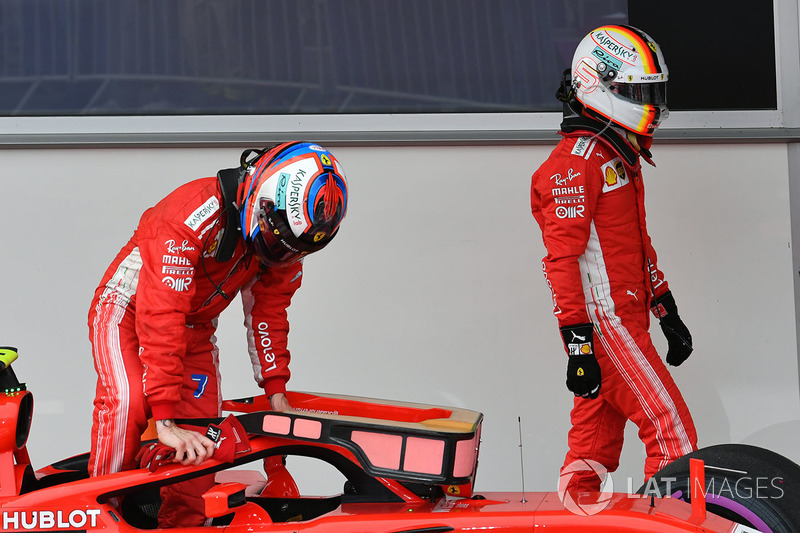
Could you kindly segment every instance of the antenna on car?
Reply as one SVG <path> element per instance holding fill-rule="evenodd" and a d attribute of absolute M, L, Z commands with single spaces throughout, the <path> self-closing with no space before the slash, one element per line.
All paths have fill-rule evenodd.
<path fill-rule="evenodd" d="M 521 417 L 518 416 L 519 438 L 520 459 L 521 467 L 522 489 L 522 497 L 521 502 L 526 503 L 527 501 L 525 497 L 525 482 L 524 471 L 523 448 L 522 438 L 521 421 Z"/>

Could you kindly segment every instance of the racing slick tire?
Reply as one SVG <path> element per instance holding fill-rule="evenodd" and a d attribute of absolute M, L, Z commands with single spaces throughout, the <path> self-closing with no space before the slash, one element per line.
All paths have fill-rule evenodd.
<path fill-rule="evenodd" d="M 704 460 L 705 485 L 702 489 L 708 511 L 733 521 L 763 532 L 780 533 L 791 533 L 800 531 L 800 466 L 779 454 L 756 446 L 737 444 L 722 444 L 699 449 L 673 462 L 658 472 L 639 489 L 636 493 L 658 497 L 668 496 L 690 502 L 690 459 L 695 458 Z"/>

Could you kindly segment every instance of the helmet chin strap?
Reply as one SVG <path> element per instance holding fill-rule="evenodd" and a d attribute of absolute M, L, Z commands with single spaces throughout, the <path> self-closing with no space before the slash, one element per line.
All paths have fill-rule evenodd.
<path fill-rule="evenodd" d="M 633 147 L 635 149 L 640 152 L 641 152 L 641 148 L 639 144 L 638 135 L 633 132 L 629 130 L 626 130 L 626 137 Z"/>
<path fill-rule="evenodd" d="M 638 151 L 642 158 L 649 164 L 654 167 L 656 166 L 652 159 L 652 155 L 649 148 L 652 142 L 652 137 L 640 135 L 626 129 L 626 135 L 627 139 L 635 150 Z"/>

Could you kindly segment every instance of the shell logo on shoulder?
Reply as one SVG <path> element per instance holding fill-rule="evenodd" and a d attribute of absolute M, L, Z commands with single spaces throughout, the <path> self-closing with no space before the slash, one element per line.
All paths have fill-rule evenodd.
<path fill-rule="evenodd" d="M 614 169 L 609 167 L 605 171 L 605 183 L 609 186 L 613 186 L 617 184 L 618 180 L 618 176 Z"/>
<path fill-rule="evenodd" d="M 604 193 L 612 191 L 628 184 L 629 182 L 624 164 L 620 158 L 615 158 L 601 166 L 601 171 L 603 174 L 604 180 L 602 192 Z"/>

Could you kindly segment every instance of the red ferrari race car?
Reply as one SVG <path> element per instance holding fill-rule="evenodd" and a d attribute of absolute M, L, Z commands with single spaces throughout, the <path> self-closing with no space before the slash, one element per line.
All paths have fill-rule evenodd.
<path fill-rule="evenodd" d="M 484 492 L 474 490 L 483 414 L 472 410 L 343 396 L 289 392 L 293 412 L 270 412 L 263 397 L 226 401 L 223 408 L 233 414 L 248 433 L 248 446 L 227 464 L 214 457 L 195 467 L 173 463 L 90 478 L 87 473 L 88 454 L 73 457 L 34 471 L 25 447 L 33 416 L 33 395 L 17 378 L 10 364 L 17 356 L 14 348 L 0 348 L 0 527 L 7 532 L 130 532 L 158 528 L 155 519 L 160 504 L 159 487 L 214 472 L 217 484 L 204 495 L 205 511 L 215 529 L 228 533 L 277 532 L 342 533 L 435 533 L 482 530 L 510 532 L 557 531 L 760 532 L 800 532 L 798 489 L 800 466 L 763 449 L 730 445 L 701 450 L 668 466 L 637 494 L 587 494 L 567 502 L 556 492 Z M 288 469 L 293 456 L 313 457 L 331 465 L 345 477 L 341 492 L 323 496 L 301 494 Z M 193 421 L 199 426 L 220 421 Z M 181 528 L 184 533 L 202 528 Z"/>

